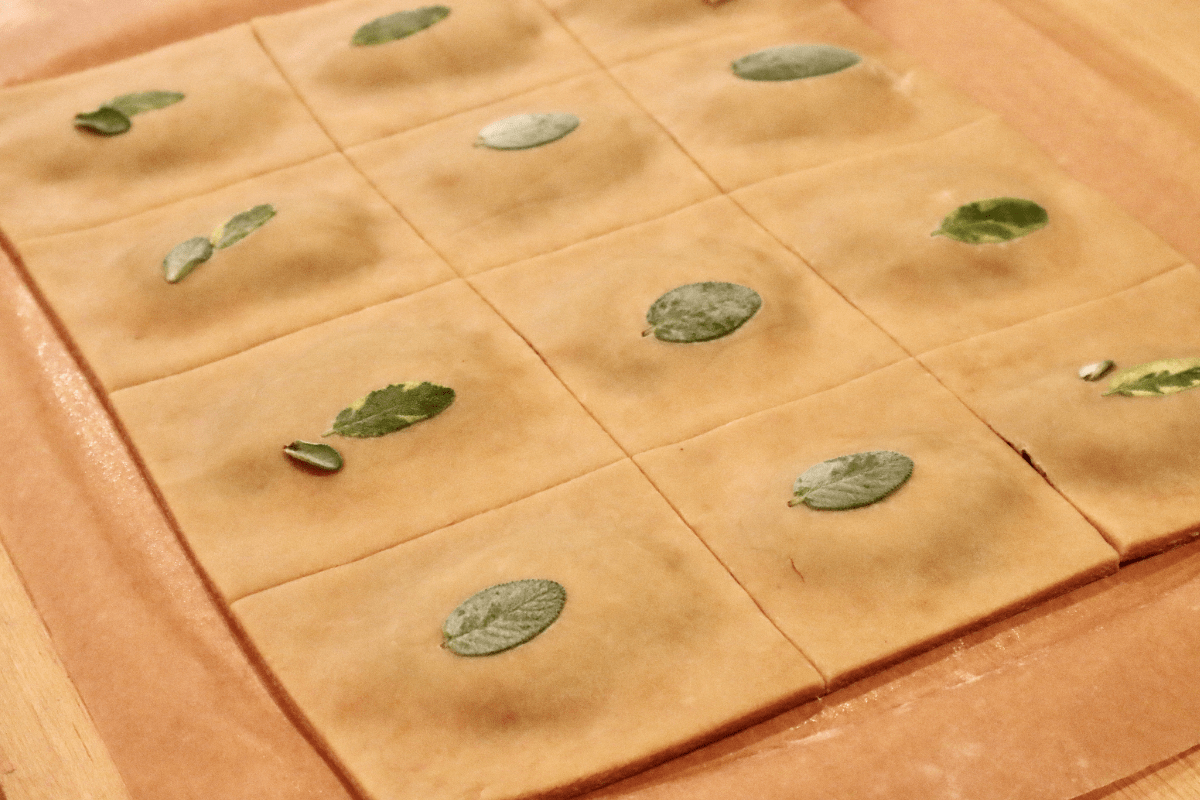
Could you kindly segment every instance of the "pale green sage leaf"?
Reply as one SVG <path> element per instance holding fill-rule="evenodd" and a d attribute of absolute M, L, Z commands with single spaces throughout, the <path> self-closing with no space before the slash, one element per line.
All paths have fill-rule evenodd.
<path fill-rule="evenodd" d="M 265 224 L 276 215 L 276 211 L 271 204 L 262 204 L 235 215 L 216 229 L 210 236 L 210 240 L 215 248 L 219 249 L 228 247 L 238 242 Z"/>
<path fill-rule="evenodd" d="M 441 413 L 453 403 L 456 394 L 453 389 L 426 382 L 408 382 L 401 384 L 394 384 L 370 393 L 339 413 L 326 435 L 335 434 L 348 437 L 365 438 L 381 436 L 397 431 Z"/>
<path fill-rule="evenodd" d="M 773 47 L 758 51 L 732 61 L 732 70 L 739 78 L 756 81 L 789 81 L 823 76 L 841 71 L 860 63 L 861 57 L 852 51 L 836 46 L 824 44 L 794 44 Z"/>
<path fill-rule="evenodd" d="M 745 323 L 758 311 L 762 304 L 761 297 L 752 289 L 738 284 L 723 282 L 701 282 L 678 287 L 660 296 L 651 306 L 646 317 L 650 326 L 642 335 L 654 334 L 661 341 L 676 343 L 704 342 L 728 335 Z"/>
<path fill-rule="evenodd" d="M 404 38 L 423 30 L 442 20 L 450 14 L 450 8 L 440 5 L 436 5 L 401 11 L 378 18 L 361 26 L 352 37 L 351 44 L 355 46 L 369 46 L 382 44 Z"/>
<path fill-rule="evenodd" d="M 343 465 L 343 458 L 336 449 L 326 444 L 297 440 L 284 447 L 284 453 L 295 461 L 329 472 L 339 471 Z"/>
<path fill-rule="evenodd" d="M 940 235 L 969 244 L 985 244 L 1006 242 L 1030 234 L 1048 224 L 1048 215 L 1045 209 L 1035 202 L 1026 199 L 1007 197 L 999 197 L 976 201 L 963 205 L 942 220 L 941 227 L 930 235 L 936 236 Z"/>
<path fill-rule="evenodd" d="M 1098 381 L 1107 374 L 1115 365 L 1112 360 L 1104 360 L 1085 365 L 1079 369 L 1078 375 L 1081 379 L 1091 382 Z"/>
<path fill-rule="evenodd" d="M 580 123 L 580 119 L 573 114 L 562 112 L 520 114 L 508 117 L 489 124 L 480 130 L 476 144 L 498 150 L 516 150 L 533 148 L 550 143 L 562 138 L 576 129 Z"/>
<path fill-rule="evenodd" d="M 479 592 L 465 600 L 448 616 L 443 625 L 444 646 L 456 654 L 464 656 L 486 656 L 506 651 L 529 641 L 547 629 L 559 616 L 565 603 L 566 595 L 564 587 L 551 579 L 525 579 L 495 585 Z"/>
<path fill-rule="evenodd" d="M 872 504 L 886 498 L 910 478 L 913 470 L 913 461 L 904 455 L 893 451 L 868 451 L 837 457 L 812 466 L 797 479 L 793 487 L 794 499 L 788 504 L 793 506 L 803 503 L 814 509 L 829 510 L 847 510 Z"/>
<path fill-rule="evenodd" d="M 104 106 L 118 111 L 128 117 L 147 111 L 161 109 L 183 100 L 185 95 L 179 92 L 155 90 L 128 94 L 117 97 L 107 102 Z"/>
<path fill-rule="evenodd" d="M 1200 358 L 1174 358 L 1154 361 L 1125 369 L 1112 375 L 1105 396 L 1116 394 L 1134 397 L 1170 395 L 1200 386 Z"/>
<path fill-rule="evenodd" d="M 111 136 L 123 133 L 129 130 L 131 126 L 129 118 L 118 110 L 102 105 L 97 111 L 77 114 L 74 118 L 74 126 L 106 136 Z"/>
<path fill-rule="evenodd" d="M 166 280 L 171 283 L 177 283 L 188 275 L 198 266 L 211 258 L 213 251 L 213 247 L 209 239 L 205 237 L 194 237 L 178 245 L 170 251 L 163 261 L 162 267 Z"/>

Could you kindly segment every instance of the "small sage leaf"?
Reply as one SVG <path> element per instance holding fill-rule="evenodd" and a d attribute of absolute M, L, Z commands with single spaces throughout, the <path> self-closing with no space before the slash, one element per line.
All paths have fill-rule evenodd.
<path fill-rule="evenodd" d="M 123 133 L 129 130 L 131 126 L 131 122 L 127 116 L 118 110 L 102 105 L 97 111 L 77 114 L 74 118 L 74 126 L 106 136 L 111 136 Z"/>
<path fill-rule="evenodd" d="M 209 238 L 213 247 L 219 249 L 228 247 L 238 242 L 265 224 L 276 215 L 276 211 L 272 205 L 262 204 L 235 215 L 216 229 Z"/>
<path fill-rule="evenodd" d="M 1098 381 L 1108 373 L 1115 365 L 1112 360 L 1104 360 L 1085 365 L 1079 369 L 1078 375 L 1081 379 L 1091 382 Z"/>
<path fill-rule="evenodd" d="M 325 444 L 297 440 L 284 447 L 284 453 L 295 461 L 329 472 L 335 472 L 341 469 L 343 465 L 343 458 L 335 448 Z"/>
<path fill-rule="evenodd" d="M 476 144 L 494 149 L 505 150 L 529 149 L 550 143 L 562 138 L 576 129 L 580 123 L 580 119 L 573 114 L 561 112 L 522 114 L 508 117 L 489 124 L 480 130 Z"/>
<path fill-rule="evenodd" d="M 731 65 L 735 75 L 745 80 L 762 81 L 788 81 L 823 76 L 841 71 L 860 63 L 861 57 L 852 51 L 827 44 L 796 44 L 772 47 L 749 54 L 733 61 Z"/>
<path fill-rule="evenodd" d="M 745 323 L 758 311 L 762 304 L 761 297 L 752 289 L 738 284 L 723 282 L 701 282 L 678 287 L 660 296 L 651 306 L 646 317 L 650 327 L 642 335 L 654 334 L 661 341 L 677 343 L 704 342 L 728 335 Z"/>
<path fill-rule="evenodd" d="M 426 382 L 408 382 L 401 384 L 394 384 L 370 393 L 339 413 L 325 435 L 335 434 L 348 437 L 365 438 L 381 436 L 397 431 L 441 413 L 453 403 L 456 394 L 453 389 Z"/>
<path fill-rule="evenodd" d="M 1000 197 L 976 201 L 963 205 L 942 220 L 941 227 L 930 235 L 935 236 L 941 235 L 968 244 L 982 244 L 1006 242 L 1029 234 L 1045 226 L 1048 222 L 1048 215 L 1045 209 L 1036 203 L 1026 199 L 1006 197 Z"/>
<path fill-rule="evenodd" d="M 165 278 L 170 283 L 177 283 L 188 275 L 198 266 L 211 258 L 213 251 L 213 247 L 209 239 L 205 237 L 194 237 L 178 245 L 170 251 L 163 261 L 162 265 Z"/>
<path fill-rule="evenodd" d="M 369 46 L 382 44 L 401 39 L 423 30 L 439 22 L 450 14 L 450 8 L 440 5 L 422 7 L 398 12 L 378 18 L 361 26 L 354 34 L 350 43 L 355 46 Z"/>
<path fill-rule="evenodd" d="M 893 451 L 870 451 L 841 456 L 812 466 L 797 479 L 793 487 L 794 498 L 788 505 L 793 506 L 803 503 L 814 509 L 829 510 L 847 510 L 872 504 L 888 496 L 908 480 L 913 470 L 913 461 L 904 455 Z"/>
<path fill-rule="evenodd" d="M 167 91 L 148 91 L 123 95 L 106 102 L 104 106 L 118 111 L 128 117 L 147 111 L 161 109 L 179 102 L 184 99 L 185 95 L 179 92 Z"/>
<path fill-rule="evenodd" d="M 555 581 L 544 579 L 524 579 L 495 585 L 479 592 L 464 601 L 448 616 L 443 625 L 444 646 L 456 654 L 464 656 L 482 656 L 496 654 L 526 643 L 547 629 L 559 616 L 565 603 L 566 595 L 564 587 Z"/>
<path fill-rule="evenodd" d="M 1200 386 L 1200 358 L 1175 358 L 1155 361 L 1128 368 L 1115 373 L 1111 378 L 1105 396 L 1116 394 L 1127 396 L 1163 396 L 1177 393 Z"/>

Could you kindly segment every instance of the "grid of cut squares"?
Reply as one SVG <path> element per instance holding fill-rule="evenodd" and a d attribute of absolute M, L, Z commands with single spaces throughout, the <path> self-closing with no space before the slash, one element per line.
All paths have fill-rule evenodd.
<path fill-rule="evenodd" d="M 932 137 L 981 118 L 985 112 L 976 104 L 940 84 L 933 76 L 918 70 L 839 2 L 830 2 L 811 12 L 770 25 L 667 50 L 613 67 L 612 73 L 726 191 L 775 176 Z M 736 78 L 729 66 L 734 59 L 769 47 L 797 42 L 838 45 L 858 53 L 864 61 L 851 68 L 815 79 L 788 81 L 758 81 Z"/>
<path fill-rule="evenodd" d="M 111 400 L 196 554 L 229 600 L 364 556 L 562 482 L 620 459 L 624 455 L 526 345 L 463 281 L 457 280 L 315 326 L 188 372 L 112 393 Z M 456 401 L 433 421 L 416 425 L 395 436 L 333 439 L 347 465 L 336 474 L 315 476 L 291 463 L 280 449 L 293 440 L 319 441 L 339 412 L 377 388 L 414 381 L 427 381 L 456 390 Z"/>
<path fill-rule="evenodd" d="M 733 193 L 733 197 L 846 297 L 914 354 L 1110 294 L 1182 265 L 1182 257 L 1102 195 L 1064 177 L 1050 159 L 995 118 L 985 119 L 939 138 L 770 180 Z M 945 217 L 964 204 L 993 197 L 1017 197 L 1034 201 L 1046 208 L 1051 222 L 1043 229 L 1002 244 L 971 245 L 933 234 Z"/>
<path fill-rule="evenodd" d="M 1200 272 L 1191 264 L 1117 294 L 925 354 L 920 360 L 1002 437 L 1022 453 L 1103 533 L 1125 560 L 1158 551 L 1200 532 L 1200 426 L 1200 390 L 1158 397 L 1105 396 L 1109 380 L 1090 382 L 1079 379 L 1080 367 L 1107 359 L 1124 368 L 1169 358 L 1193 358 L 1200 354 L 1200 334 L 1195 323 L 1200 301 Z"/>
<path fill-rule="evenodd" d="M 163 48 L 125 61 L 52 80 L 4 90 L 0 104 L 0 216 L 6 234 L 16 240 L 90 227 L 211 190 L 254 175 L 310 160 L 335 149 L 257 42 L 248 24 Z M 172 106 L 133 117 L 133 128 L 125 135 L 105 137 L 74 130 L 71 118 L 123 94 L 154 90 L 182 92 L 186 98 Z"/>
<path fill-rule="evenodd" d="M 332 137 L 344 148 L 403 131 L 595 68 L 595 62 L 536 0 L 454 0 L 449 17 L 398 44 L 350 47 L 349 42 L 359 25 L 399 10 L 394 0 L 348 0 L 270 17 L 259 17 L 252 22 L 265 47 Z"/>
<path fill-rule="evenodd" d="M 404 249 L 402 264 L 348 270 L 340 301 L 311 310 L 323 279 L 290 260 L 264 260 L 308 281 L 307 288 L 276 284 L 270 310 L 220 350 L 226 318 L 262 300 L 260 279 L 211 296 L 208 332 L 144 304 L 126 331 L 67 322 L 106 377 L 113 402 L 198 556 L 293 695 L 360 778 L 398 792 L 384 762 L 412 744 L 394 710 L 446 715 L 429 696 L 399 699 L 376 647 L 412 660 L 449 657 L 421 651 L 455 601 L 489 583 L 482 562 L 533 564 L 542 552 L 569 571 L 603 576 L 636 553 L 670 601 L 627 603 L 661 629 L 669 618 L 718 620 L 732 648 L 695 654 L 660 682 L 635 689 L 625 665 L 579 650 L 596 677 L 564 689 L 581 703 L 577 720 L 548 712 L 522 691 L 489 698 L 502 717 L 480 717 L 469 692 L 498 684 L 469 677 L 448 691 L 467 740 L 496 742 L 487 724 L 550 723 L 565 758 L 518 764 L 510 795 L 552 787 L 649 759 L 823 686 L 757 610 L 755 602 L 833 686 L 968 627 L 1115 568 L 1116 555 L 1077 512 L 972 415 L 889 339 L 915 353 L 1112 293 L 1176 266 L 1183 260 L 1096 195 L 1068 182 L 1046 158 L 909 64 L 835 3 L 783 3 L 788 18 L 767 26 L 762 0 L 708 8 L 713 21 L 675 39 L 664 23 L 698 13 L 671 0 L 653 10 L 623 1 L 553 0 L 506 3 L 465 0 L 438 26 L 390 46 L 348 49 L 354 27 L 396 8 L 375 0 L 349 0 L 254 22 L 237 28 L 64 80 L 6 92 L 3 103 L 26 109 L 68 86 L 73 94 L 37 117 L 41 131 L 126 90 L 188 86 L 118 86 L 92 102 L 90 81 L 162 62 L 166 81 L 194 61 L 253 66 L 254 92 L 216 81 L 234 99 L 178 137 L 180 106 L 135 118 L 138 139 L 85 140 L 90 152 L 117 143 L 112 169 L 67 147 L 15 183 L 57 187 L 36 201 L 56 211 L 40 217 L 0 199 L 0 218 L 18 239 L 87 227 L 156 208 L 95 232 L 29 242 L 39 283 L 79 287 L 56 240 L 105 243 L 102 265 L 128 271 L 135 250 L 168 241 L 170 202 L 216 224 L 238 209 L 209 210 L 203 193 L 237 181 L 270 183 L 337 163 L 341 177 L 311 181 L 312 193 L 357 183 L 337 146 L 373 186 L 365 205 Z M 435 421 L 380 440 L 338 440 L 347 468 L 319 479 L 284 460 L 282 443 L 319 436 L 337 412 L 375 388 L 415 379 L 455 387 L 459 399 Z M 663 290 L 702 279 L 741 280 L 766 287 L 763 311 L 725 341 L 682 347 L 620 335 Z M 811 463 L 858 449 L 908 446 L 919 472 L 888 502 L 840 515 L 786 508 L 791 481 Z M 1050 209 L 1053 225 L 1024 240 L 913 262 L 941 217 L 962 203 L 1003 193 L 1033 198 Z M 731 77 L 728 62 L 755 49 L 798 41 L 837 43 L 863 53 L 865 63 L 819 80 L 761 85 Z M 705 707 L 703 674 L 664 718 L 620 753 L 596 748 L 614 718 L 593 711 L 596 682 L 621 681 L 625 707 L 676 691 L 680 669 L 717 668 L 711 686 L 732 688 Z M 541 149 L 504 153 L 471 146 L 482 125 L 514 113 L 570 110 L 584 120 L 576 132 Z M 164 379 L 109 351 L 166 331 L 190 354 Z M 486 783 L 418 750 L 414 758 L 434 788 L 469 782 L 472 793 L 508 784 L 504 765 Z M 154 156 L 148 180 L 105 211 L 76 200 L 106 199 L 127 166 Z M 436 564 L 441 541 L 482 555 L 460 570 L 417 575 L 409 553 Z M 684 609 L 686 562 L 716 588 L 722 608 Z M 423 625 L 381 645 L 405 618 L 384 605 L 389 597 L 426 604 Z M 307 227 L 313 256 L 333 248 L 337 273 L 347 228 Z M 560 548 L 543 521 L 557 512 L 610 525 L 577 524 Z M 244 263 L 269 245 L 268 230 L 288 230 L 280 218 L 238 246 Z M 613 35 L 610 19 L 642 24 L 650 35 L 638 42 Z M 394 216 L 396 210 L 462 276 L 458 281 Z M 22 126 L 0 123 L 0 149 L 31 140 Z M 431 598 L 364 575 L 411 575 Z M 608 383 L 586 359 L 628 360 Z M 387 740 L 382 747 L 341 726 L 344 714 Z M 76 289 L 46 290 L 64 317 Z M 657 490 L 635 473 L 617 442 L 636 456 Z M 617 583 L 651 590 L 636 567 Z M 687 630 L 665 643 L 697 648 Z M 805 314 L 784 324 L 772 315 L 791 309 Z M 684 370 L 657 358 L 684 352 Z M 740 585 L 715 566 L 696 533 Z M 200 164 L 194 184 L 177 177 Z M 329 670 L 346 677 L 330 692 Z M 671 392 L 691 392 L 689 410 Z M 512 534 L 489 535 L 498 519 Z"/>
<path fill-rule="evenodd" d="M 342 156 L 336 153 L 103 226 L 24 242 L 21 249 L 30 274 L 75 336 L 89 364 L 107 390 L 118 389 L 199 367 L 290 332 L 455 278 L 454 274 Z M 166 283 L 159 265 L 173 247 L 197 235 L 205 236 L 231 216 L 260 204 L 272 204 L 277 214 L 266 225 L 231 247 L 216 251 L 211 259 L 178 284 Z"/>
<path fill-rule="evenodd" d="M 470 282 L 522 335 L 622 447 L 630 454 L 685 439 L 737 418 L 830 387 L 904 358 L 906 353 L 729 200 L 722 196 L 654 221 L 629 228 L 547 255 L 484 273 Z M 730 282 L 753 288 L 762 298 L 762 308 L 735 333 L 704 344 L 668 343 L 644 334 L 647 308 L 662 294 L 680 285 L 704 281 Z"/>
<path fill-rule="evenodd" d="M 372 796 L 448 800 L 471 796 L 512 797 L 611 779 L 819 693 L 824 683 L 809 663 L 760 613 L 755 605 L 628 460 L 378 554 L 235 602 L 232 607 L 277 677 Z M 464 658 L 442 647 L 441 623 L 461 601 L 490 585 L 529 578 L 552 579 L 564 586 L 567 600 L 560 616 L 545 632 L 520 647 L 485 658 Z"/>
<path fill-rule="evenodd" d="M 743 419 L 691 440 L 635 456 L 634 460 L 778 627 L 810 658 L 833 687 L 966 629 L 1117 569 L 1116 554 L 1086 521 L 991 431 L 917 363 L 909 359 L 823 393 Z M 916 464 L 908 481 L 882 502 L 844 512 L 790 506 L 795 479 L 813 465 L 845 454 L 882 450 L 904 453 Z"/>
<path fill-rule="evenodd" d="M 675 143 L 604 72 L 592 73 L 346 151 L 348 156 L 461 274 L 470 274 L 556 249 L 622 227 L 659 216 L 717 194 L 718 190 Z M 570 111 L 582 120 L 578 128 L 563 139 L 541 147 L 506 152 L 474 145 L 481 127 L 516 114 Z"/>

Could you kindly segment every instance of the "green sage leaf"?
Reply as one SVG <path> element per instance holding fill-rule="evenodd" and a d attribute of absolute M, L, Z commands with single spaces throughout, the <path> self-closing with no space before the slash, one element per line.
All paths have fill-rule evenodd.
<path fill-rule="evenodd" d="M 516 150 L 533 148 L 550 143 L 562 138 L 576 129 L 580 123 L 580 119 L 573 114 L 561 112 L 521 114 L 508 117 L 489 124 L 480 130 L 476 144 L 498 150 Z"/>
<path fill-rule="evenodd" d="M 913 461 L 904 455 L 893 451 L 868 451 L 837 457 L 812 466 L 797 479 L 793 487 L 794 498 L 788 505 L 793 506 L 803 503 L 814 509 L 829 510 L 846 510 L 869 505 L 884 499 L 908 480 L 913 470 Z"/>
<path fill-rule="evenodd" d="M 456 394 L 453 389 L 426 382 L 409 382 L 401 384 L 394 384 L 372 392 L 338 414 L 329 430 L 324 435 L 335 434 L 348 437 L 365 438 L 381 436 L 397 431 L 441 413 L 453 403 Z"/>
<path fill-rule="evenodd" d="M 1134 397 L 1170 395 L 1200 386 L 1200 358 L 1175 358 L 1153 361 L 1119 371 L 1111 377 L 1105 396 L 1116 394 Z"/>
<path fill-rule="evenodd" d="M 1081 379 L 1091 382 L 1098 381 L 1107 374 L 1115 365 L 1112 360 L 1104 360 L 1085 365 L 1079 369 L 1078 375 Z"/>
<path fill-rule="evenodd" d="M 297 440 L 284 447 L 284 453 L 295 461 L 329 472 L 335 472 L 341 469 L 343 465 L 343 458 L 336 449 L 326 444 Z"/>
<path fill-rule="evenodd" d="M 734 60 L 731 65 L 735 75 L 745 80 L 762 81 L 788 81 L 823 76 L 841 71 L 860 63 L 861 57 L 852 51 L 836 46 L 824 44 L 794 44 L 773 47 L 758 51 Z"/>
<path fill-rule="evenodd" d="M 382 44 L 401 39 L 425 29 L 439 22 L 450 14 L 450 8 L 440 5 L 422 7 L 398 12 L 378 18 L 361 26 L 352 37 L 351 44 L 355 46 L 369 46 Z"/>
<path fill-rule="evenodd" d="M 118 110 L 103 105 L 95 111 L 77 114 L 74 118 L 74 126 L 106 136 L 111 136 L 123 133 L 129 130 L 131 126 L 131 122 L 127 116 Z"/>
<path fill-rule="evenodd" d="M 969 244 L 1001 243 L 1027 235 L 1045 226 L 1048 222 L 1048 215 L 1045 209 L 1036 203 L 1026 199 L 1007 197 L 1000 197 L 976 201 L 963 205 L 942 220 L 941 227 L 930 235 L 934 236 L 943 235 L 955 240 Z"/>
<path fill-rule="evenodd" d="M 116 135 L 128 131 L 131 126 L 131 117 L 142 112 L 166 107 L 184 99 L 184 95 L 178 92 L 164 91 L 146 91 L 119 96 L 101 105 L 96 111 L 77 114 L 74 119 L 74 125 L 107 136 Z"/>
<path fill-rule="evenodd" d="M 163 261 L 162 265 L 165 278 L 170 283 L 177 283 L 187 276 L 199 265 L 210 259 L 213 253 L 213 245 L 207 237 L 194 237 L 178 245 L 170 251 Z"/>
<path fill-rule="evenodd" d="M 186 96 L 182 93 L 171 91 L 160 91 L 156 90 L 123 95 L 106 102 L 104 106 L 118 111 L 128 117 L 147 111 L 161 109 L 179 102 Z"/>
<path fill-rule="evenodd" d="M 464 601 L 448 616 L 443 625 L 444 646 L 456 654 L 464 656 L 486 656 L 506 651 L 529 641 L 547 629 L 559 616 L 565 603 L 566 595 L 564 587 L 551 579 L 524 579 L 495 585 L 479 592 Z"/>
<path fill-rule="evenodd" d="M 271 204 L 262 204 L 235 215 L 216 229 L 209 238 L 215 248 L 219 249 L 228 247 L 238 242 L 265 224 L 276 215 L 276 211 Z"/>
<path fill-rule="evenodd" d="M 762 304 L 761 297 L 752 289 L 738 284 L 723 282 L 701 282 L 678 287 L 660 296 L 651 306 L 646 317 L 650 326 L 642 335 L 654 334 L 661 341 L 677 343 L 704 342 L 728 335 L 745 323 L 758 311 Z"/>

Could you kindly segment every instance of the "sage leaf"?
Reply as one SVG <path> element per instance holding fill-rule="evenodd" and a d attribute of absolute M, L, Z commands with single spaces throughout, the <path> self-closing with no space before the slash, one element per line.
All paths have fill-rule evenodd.
<path fill-rule="evenodd" d="M 372 46 L 386 43 L 404 38 L 432 26 L 450 14 L 450 8 L 440 5 L 422 7 L 398 12 L 378 18 L 361 26 L 354 34 L 351 40 L 352 46 Z"/>
<path fill-rule="evenodd" d="M 397 431 L 441 413 L 453 403 L 456 394 L 453 389 L 426 382 L 408 382 L 401 384 L 393 384 L 370 393 L 339 413 L 325 435 L 335 434 L 348 437 L 367 438 L 380 436 Z"/>
<path fill-rule="evenodd" d="M 209 238 L 214 248 L 220 249 L 228 247 L 240 241 L 263 225 L 275 216 L 276 211 L 271 204 L 262 204 L 235 215 L 216 229 Z"/>
<path fill-rule="evenodd" d="M 101 105 L 96 111 L 77 114 L 74 119 L 74 125 L 107 136 L 116 135 L 128 131 L 131 126 L 131 117 L 145 111 L 160 109 L 185 99 L 183 93 L 168 91 L 146 91 L 119 96 Z"/>
<path fill-rule="evenodd" d="M 1200 386 L 1200 358 L 1175 358 L 1153 361 L 1119 371 L 1110 378 L 1109 387 L 1104 396 L 1116 394 L 1133 397 L 1162 396 L 1173 394 Z"/>
<path fill-rule="evenodd" d="M 650 306 L 646 318 L 650 326 L 642 335 L 654 334 L 660 341 L 676 343 L 704 342 L 728 335 L 749 320 L 761 307 L 762 301 L 757 292 L 745 286 L 724 282 L 701 282 L 678 287 L 662 295 Z"/>
<path fill-rule="evenodd" d="M 194 237 L 178 245 L 170 251 L 163 261 L 162 265 L 165 278 L 170 283 L 177 283 L 187 276 L 198 266 L 211 258 L 213 251 L 213 245 L 207 237 Z"/>
<path fill-rule="evenodd" d="M 566 595 L 564 587 L 551 579 L 525 579 L 495 585 L 472 595 L 450 613 L 443 625 L 444 646 L 456 654 L 464 656 L 486 656 L 506 651 L 529 641 L 547 629 L 559 616 L 565 603 Z"/>
<path fill-rule="evenodd" d="M 884 499 L 908 480 L 913 470 L 913 461 L 903 454 L 892 451 L 870 451 L 841 456 L 814 465 L 799 476 L 793 487 L 794 498 L 788 505 L 793 506 L 803 503 L 814 509 L 827 510 L 845 510 L 866 506 Z"/>
<path fill-rule="evenodd" d="M 118 135 L 129 130 L 131 126 L 131 122 L 127 116 L 118 110 L 102 105 L 97 111 L 77 114 L 74 118 L 74 126 L 106 136 Z"/>
<path fill-rule="evenodd" d="M 104 106 L 118 111 L 128 117 L 147 111 L 161 109 L 182 101 L 186 95 L 182 93 L 171 91 L 159 91 L 155 90 L 128 94 L 120 96 L 107 102 Z"/>
<path fill-rule="evenodd" d="M 283 451 L 287 456 L 296 461 L 327 472 L 335 472 L 341 469 L 343 465 L 343 458 L 336 449 L 326 444 L 297 440 L 286 446 Z"/>
<path fill-rule="evenodd" d="M 1098 381 L 1112 369 L 1115 365 L 1112 360 L 1104 360 L 1085 365 L 1079 369 L 1078 375 L 1081 379 L 1091 382 Z"/>
<path fill-rule="evenodd" d="M 755 52 L 734 60 L 731 65 L 734 74 L 739 78 L 756 81 L 789 81 L 823 76 L 841 71 L 860 63 L 861 57 L 852 51 L 836 46 L 824 44 L 794 44 L 773 47 Z"/>
<path fill-rule="evenodd" d="M 1030 234 L 1048 224 L 1048 215 L 1045 209 L 1036 203 L 1026 199 L 1007 197 L 999 197 L 976 201 L 963 205 L 942 220 L 941 227 L 930 235 L 935 236 L 941 235 L 968 244 L 982 244 L 1006 242 Z"/>
<path fill-rule="evenodd" d="M 580 119 L 573 114 L 561 112 L 520 114 L 508 117 L 489 124 L 480 130 L 476 145 L 500 150 L 516 150 L 533 148 L 550 143 L 562 138 L 576 129 L 580 123 Z"/>

